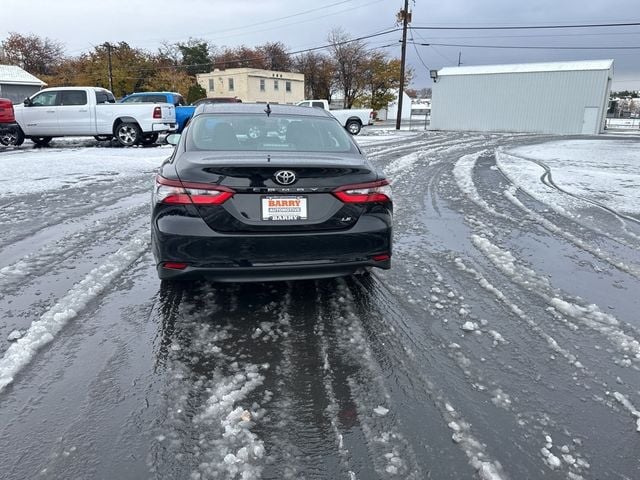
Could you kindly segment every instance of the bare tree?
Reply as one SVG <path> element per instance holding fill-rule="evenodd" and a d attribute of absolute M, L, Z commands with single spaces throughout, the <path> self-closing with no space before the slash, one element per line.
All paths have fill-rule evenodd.
<path fill-rule="evenodd" d="M 290 71 L 292 66 L 292 61 L 290 56 L 287 52 L 287 47 L 281 42 L 269 42 L 256 48 L 256 50 L 263 58 L 264 65 L 267 70 L 282 71 Z"/>
<path fill-rule="evenodd" d="M 35 75 L 50 75 L 61 62 L 64 58 L 64 51 L 62 43 L 46 38 L 42 38 L 34 34 L 26 35 L 21 35 L 12 31 L 7 38 L 2 42 L 2 46 L 4 53 L 5 61 L 11 64 L 17 65 L 29 72 Z"/>
<path fill-rule="evenodd" d="M 364 90 L 366 81 L 363 77 L 362 73 L 365 69 L 367 61 L 367 48 L 364 42 L 358 40 L 354 41 L 342 29 L 335 29 L 330 32 L 328 39 L 331 46 L 329 47 L 336 65 L 336 82 L 343 92 L 344 96 L 343 106 L 346 108 L 351 108 L 358 95 Z"/>
<path fill-rule="evenodd" d="M 294 69 L 305 76 L 305 98 L 314 99 L 324 99 L 331 101 L 334 80 L 336 72 L 336 65 L 331 59 L 326 56 L 319 53 L 312 52 L 308 52 L 299 56 L 293 61 Z"/>

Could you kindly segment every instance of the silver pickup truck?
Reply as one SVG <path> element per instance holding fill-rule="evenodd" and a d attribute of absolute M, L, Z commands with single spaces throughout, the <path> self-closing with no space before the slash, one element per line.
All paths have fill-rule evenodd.
<path fill-rule="evenodd" d="M 172 104 L 162 103 L 126 104 L 116 103 L 113 94 L 108 90 L 96 87 L 61 87 L 44 89 L 24 100 L 24 104 L 15 106 L 15 117 L 19 128 L 13 143 L 20 146 L 26 137 L 38 145 L 47 145 L 53 137 L 76 136 L 92 136 L 99 140 L 109 140 L 114 138 L 123 146 L 155 143 L 159 133 L 174 131 L 176 127 L 175 108 Z"/>

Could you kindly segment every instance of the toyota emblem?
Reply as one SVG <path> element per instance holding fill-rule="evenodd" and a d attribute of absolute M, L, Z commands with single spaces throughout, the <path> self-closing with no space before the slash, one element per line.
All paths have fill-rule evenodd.
<path fill-rule="evenodd" d="M 293 184 L 296 180 L 296 175 L 293 171 L 287 170 L 281 170 L 274 173 L 274 178 L 276 182 L 282 185 L 289 185 Z"/>

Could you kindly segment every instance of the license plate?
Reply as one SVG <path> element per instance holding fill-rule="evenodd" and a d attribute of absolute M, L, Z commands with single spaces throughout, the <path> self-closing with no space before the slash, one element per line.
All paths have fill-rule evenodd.
<path fill-rule="evenodd" d="M 268 196 L 262 198 L 262 220 L 275 221 L 284 221 L 307 220 L 307 198 L 302 196 Z"/>

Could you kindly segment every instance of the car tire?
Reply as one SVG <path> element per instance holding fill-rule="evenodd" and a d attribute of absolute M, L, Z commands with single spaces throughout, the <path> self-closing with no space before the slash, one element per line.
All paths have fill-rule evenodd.
<path fill-rule="evenodd" d="M 19 127 L 12 129 L 5 133 L 0 136 L 0 144 L 6 146 L 18 146 L 22 145 L 25 139 L 24 133 L 22 131 Z"/>
<path fill-rule="evenodd" d="M 128 147 L 133 146 L 139 143 L 142 139 L 142 133 L 140 128 L 137 123 L 129 122 L 123 122 L 118 125 L 115 129 L 115 135 L 116 139 L 121 146 Z"/>
<path fill-rule="evenodd" d="M 109 141 L 114 137 L 111 135 L 97 135 L 93 137 L 98 141 Z"/>
<path fill-rule="evenodd" d="M 346 123 L 345 127 L 348 132 L 352 135 L 357 135 L 360 133 L 362 126 L 361 122 L 358 120 L 350 120 Z"/>
<path fill-rule="evenodd" d="M 150 134 L 144 134 L 141 140 L 141 144 L 147 146 L 155 144 L 158 138 L 159 134 L 157 133 L 152 133 Z"/>
<path fill-rule="evenodd" d="M 52 137 L 47 136 L 44 136 L 40 137 L 30 137 L 30 140 L 38 146 L 40 147 L 44 147 L 48 146 L 52 139 Z"/>

